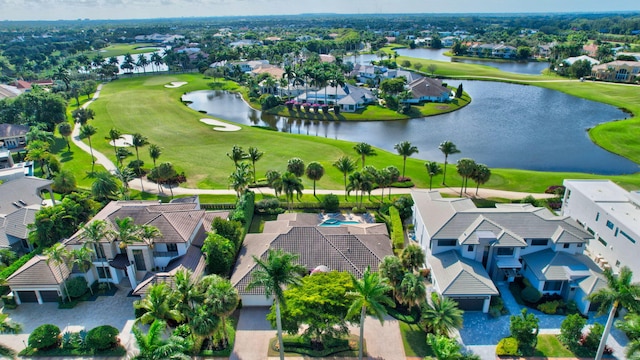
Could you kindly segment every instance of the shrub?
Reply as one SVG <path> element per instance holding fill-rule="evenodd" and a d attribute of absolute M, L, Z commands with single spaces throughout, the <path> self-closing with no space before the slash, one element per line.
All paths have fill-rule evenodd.
<path fill-rule="evenodd" d="M 7 295 L 3 295 L 2 294 L 1 299 L 4 305 L 4 308 L 9 309 L 13 309 L 17 308 L 17 304 L 15 299 L 13 295 L 11 294 Z"/>
<path fill-rule="evenodd" d="M 558 300 L 553 300 L 555 301 L 549 301 L 541 304 L 536 308 L 542 312 L 546 314 L 555 314 L 559 311 L 559 307 L 563 305 L 563 302 Z"/>
<path fill-rule="evenodd" d="M 587 336 L 583 339 L 582 345 L 592 351 L 596 351 L 599 345 L 602 335 L 604 331 L 604 326 L 599 323 L 594 323 L 589 332 Z"/>
<path fill-rule="evenodd" d="M 521 295 L 522 299 L 527 302 L 530 303 L 534 304 L 538 302 L 541 298 L 542 297 L 542 293 L 533 287 L 531 286 L 527 286 L 522 290 Z"/>
<path fill-rule="evenodd" d="M 402 222 L 410 218 L 413 214 L 412 206 L 415 204 L 410 196 L 401 196 L 394 201 L 393 204 L 398 210 Z"/>
<path fill-rule="evenodd" d="M 66 287 L 68 291 L 68 295 L 73 298 L 77 298 L 83 295 L 88 289 L 88 285 L 86 279 L 81 276 L 79 277 L 73 277 L 66 280 Z"/>
<path fill-rule="evenodd" d="M 494 306 L 491 306 L 489 309 L 489 316 L 492 318 L 497 318 L 501 316 L 502 314 L 500 309 Z"/>
<path fill-rule="evenodd" d="M 263 110 L 268 110 L 275 107 L 279 105 L 279 101 L 278 100 L 275 96 L 269 94 L 265 94 L 260 97 L 259 101 L 261 105 Z"/>
<path fill-rule="evenodd" d="M 394 205 L 389 208 L 389 213 L 391 220 L 391 231 L 392 245 L 394 250 L 399 250 L 404 248 L 404 237 L 402 221 L 398 210 Z"/>
<path fill-rule="evenodd" d="M 259 213 L 264 213 L 272 215 L 273 214 L 279 214 L 285 211 L 280 205 L 280 201 L 276 198 L 270 198 L 268 199 L 264 199 L 257 202 L 255 208 Z"/>
<path fill-rule="evenodd" d="M 52 324 L 44 324 L 33 330 L 28 339 L 28 344 L 31 348 L 38 349 L 46 349 L 52 347 L 59 345 L 58 344 L 60 333 L 60 329 L 56 326 Z"/>
<path fill-rule="evenodd" d="M 507 337 L 500 340 L 496 348 L 496 355 L 501 356 L 513 356 L 518 355 L 518 342 L 515 338 Z"/>
<path fill-rule="evenodd" d="M 89 331 L 86 338 L 86 343 L 89 348 L 94 349 L 99 351 L 109 349 L 117 345 L 119 340 L 118 339 L 119 330 L 112 326 L 108 325 L 104 325 L 93 328 Z"/>
<path fill-rule="evenodd" d="M 339 209 L 340 201 L 338 196 L 334 194 L 330 193 L 332 194 L 325 195 L 322 199 L 322 206 L 325 211 L 330 213 L 333 212 L 337 212 Z"/>
<path fill-rule="evenodd" d="M 574 314 L 566 317 L 563 321 L 561 325 L 561 332 L 559 338 L 559 340 L 570 348 L 576 346 L 581 337 L 582 333 L 582 329 L 587 321 L 578 314 Z"/>

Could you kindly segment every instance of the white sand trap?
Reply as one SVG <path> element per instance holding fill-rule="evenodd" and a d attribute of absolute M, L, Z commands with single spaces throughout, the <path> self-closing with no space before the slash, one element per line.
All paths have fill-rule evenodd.
<path fill-rule="evenodd" d="M 241 130 L 241 127 L 234 125 L 229 124 L 224 122 L 212 119 L 205 118 L 201 118 L 200 121 L 208 125 L 214 125 L 213 130 L 218 131 L 228 132 L 237 131 Z"/>
<path fill-rule="evenodd" d="M 172 82 L 169 84 L 163 85 L 167 88 L 177 88 L 187 84 L 187 82 Z"/>
<path fill-rule="evenodd" d="M 111 146 L 122 147 L 130 147 L 134 145 L 132 145 L 133 139 L 132 135 L 128 134 L 123 134 L 119 140 L 118 138 L 115 142 L 115 146 L 113 141 L 108 142 Z"/>

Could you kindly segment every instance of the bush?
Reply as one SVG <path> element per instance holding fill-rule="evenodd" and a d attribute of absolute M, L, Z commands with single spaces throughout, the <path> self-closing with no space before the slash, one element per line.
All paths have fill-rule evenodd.
<path fill-rule="evenodd" d="M 508 337 L 500 340 L 496 348 L 496 355 L 501 356 L 513 356 L 518 355 L 518 341 L 514 338 Z"/>
<path fill-rule="evenodd" d="M 118 338 L 119 330 L 112 326 L 108 325 L 104 325 L 93 328 L 87 333 L 86 342 L 87 346 L 92 349 L 99 351 L 109 349 L 116 346 L 119 342 Z"/>
<path fill-rule="evenodd" d="M 530 303 L 534 304 L 538 302 L 541 298 L 542 297 L 542 293 L 533 287 L 531 286 L 527 286 L 522 290 L 521 295 L 522 299 L 527 302 Z"/>
<path fill-rule="evenodd" d="M 549 301 L 538 305 L 537 309 L 546 314 L 556 314 L 561 306 L 565 305 L 562 301 L 558 300 L 553 300 L 555 301 Z"/>
<path fill-rule="evenodd" d="M 4 305 L 4 308 L 9 309 L 13 309 L 17 308 L 17 304 L 15 299 L 13 295 L 11 294 L 7 295 L 3 295 L 2 294 L 1 299 Z"/>
<path fill-rule="evenodd" d="M 410 196 L 401 196 L 394 201 L 392 205 L 398 209 L 401 220 L 403 222 L 408 219 L 413 215 L 412 206 L 415 204 Z"/>
<path fill-rule="evenodd" d="M 333 212 L 338 212 L 340 203 L 339 198 L 337 195 L 330 193 L 332 194 L 325 195 L 322 199 L 322 206 L 325 211 L 330 213 Z"/>
<path fill-rule="evenodd" d="M 604 326 L 599 323 L 594 323 L 589 332 L 582 343 L 582 345 L 592 351 L 596 351 L 599 345 L 602 335 L 604 331 Z"/>
<path fill-rule="evenodd" d="M 33 251 L 24 255 L 14 262 L 9 266 L 0 271 L 0 279 L 5 280 L 16 271 L 21 267 L 28 261 L 36 255 L 37 251 Z M 2 285 L 0 288 L 0 294 L 7 294 L 10 290 L 8 286 Z"/>
<path fill-rule="evenodd" d="M 255 208 L 258 213 L 263 213 L 272 215 L 276 214 L 280 214 L 285 211 L 280 205 L 280 201 L 276 198 L 265 199 L 261 200 L 256 203 Z"/>
<path fill-rule="evenodd" d="M 66 287 L 68 291 L 68 295 L 73 298 L 77 298 L 81 296 L 87 292 L 88 288 L 88 284 L 85 278 L 80 276 L 81 277 L 73 277 L 66 280 Z"/>
<path fill-rule="evenodd" d="M 389 208 L 389 213 L 391 220 L 391 233 L 392 245 L 394 250 L 399 250 L 404 248 L 404 233 L 402 221 L 398 210 L 394 205 Z"/>
<path fill-rule="evenodd" d="M 279 105 L 279 103 L 278 99 L 274 96 L 270 94 L 264 94 L 260 97 L 259 101 L 262 107 L 262 110 L 268 110 L 275 107 Z"/>
<path fill-rule="evenodd" d="M 559 338 L 561 342 L 570 348 L 572 348 L 576 346 L 582 335 L 582 329 L 587 321 L 578 314 L 574 314 L 566 317 L 563 321 L 561 325 L 561 332 Z"/>
<path fill-rule="evenodd" d="M 58 345 L 59 338 L 60 334 L 60 330 L 57 326 L 50 324 L 44 324 L 33 330 L 28 339 L 28 344 L 31 348 L 38 349 L 45 349 L 53 347 Z"/>
<path fill-rule="evenodd" d="M 247 230 L 246 226 L 247 227 L 252 221 L 255 208 L 255 194 L 251 191 L 247 191 L 237 201 L 235 210 L 231 213 L 229 217 L 232 220 L 239 221 L 245 226 L 245 230 Z"/>

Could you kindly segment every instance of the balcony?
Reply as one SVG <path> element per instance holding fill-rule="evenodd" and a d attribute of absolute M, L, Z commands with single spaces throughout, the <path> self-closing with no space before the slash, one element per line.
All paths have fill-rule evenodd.
<path fill-rule="evenodd" d="M 153 251 L 153 256 L 156 258 L 168 257 L 170 258 L 178 256 L 178 251 Z"/>

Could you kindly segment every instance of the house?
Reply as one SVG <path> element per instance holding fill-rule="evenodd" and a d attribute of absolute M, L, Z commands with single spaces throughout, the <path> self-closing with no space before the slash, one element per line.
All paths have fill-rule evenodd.
<path fill-rule="evenodd" d="M 266 259 L 267 249 L 278 249 L 300 255 L 296 262 L 302 265 L 310 272 L 319 267 L 340 271 L 348 271 L 359 278 L 367 267 L 376 272 L 379 264 L 386 255 L 393 255 L 388 234 L 384 224 L 354 224 L 338 226 L 320 226 L 317 214 L 288 213 L 279 215 L 277 221 L 267 221 L 261 234 L 247 234 L 231 276 L 231 282 L 238 291 L 244 306 L 271 306 L 271 299 L 267 299 L 262 288 L 247 289 L 257 265 L 252 257 Z"/>
<path fill-rule="evenodd" d="M 25 176 L 23 171 L 21 176 L 12 180 L 0 184 L 0 248 L 9 248 L 19 253 L 24 253 L 29 252 L 32 248 L 27 240 L 29 231 L 28 226 L 35 222 L 35 214 L 41 207 L 43 203 L 43 199 L 40 195 L 45 191 L 49 193 L 51 201 L 55 204 L 53 194 L 51 187 L 52 181 L 29 176 Z"/>
<path fill-rule="evenodd" d="M 561 62 L 569 65 L 569 66 L 574 64 L 577 61 L 589 61 L 589 62 L 592 66 L 600 64 L 601 63 L 597 60 L 593 58 L 586 55 L 579 55 L 581 56 L 571 57 L 565 59 Z"/>
<path fill-rule="evenodd" d="M 631 82 L 638 81 L 640 74 L 640 61 L 625 61 L 617 60 L 610 62 L 597 65 L 592 67 L 592 78 L 605 81 L 624 82 Z"/>
<path fill-rule="evenodd" d="M 402 69 L 389 69 L 387 73 L 388 73 L 388 77 L 391 78 L 403 77 L 406 79 L 407 83 L 410 83 L 416 80 L 423 78 L 425 76 L 415 72 Z"/>
<path fill-rule="evenodd" d="M 157 43 L 166 43 L 164 44 L 173 43 L 184 39 L 186 38 L 182 35 L 162 34 L 155 33 L 148 35 L 138 35 L 134 38 L 136 43 L 144 43 L 148 42 Z"/>
<path fill-rule="evenodd" d="M 13 98 L 18 96 L 23 93 L 15 86 L 6 84 L 0 84 L 0 100 L 2 99 L 9 98 Z"/>
<path fill-rule="evenodd" d="M 63 296 L 63 282 L 70 276 L 71 272 L 69 268 L 65 265 L 49 261 L 49 257 L 37 254 L 15 272 L 7 278 L 7 283 L 10 287 L 14 298 L 17 304 L 26 303 L 37 303 L 42 304 L 46 302 L 57 302 L 59 298 Z"/>
<path fill-rule="evenodd" d="M 427 77 L 422 77 L 408 84 L 407 87 L 412 96 L 412 98 L 402 101 L 408 103 L 437 102 L 448 102 L 451 98 L 451 90 L 442 85 L 442 81 L 439 79 L 435 79 Z"/>
<path fill-rule="evenodd" d="M 582 49 L 583 53 L 590 57 L 595 57 L 597 54 L 598 49 L 598 45 L 591 43 L 593 44 L 587 44 L 583 45 Z"/>
<path fill-rule="evenodd" d="M 588 252 L 595 261 L 605 268 L 609 268 L 616 272 L 623 266 L 629 267 L 634 274 L 634 281 L 640 281 L 640 263 L 637 258 L 640 248 L 640 191 L 629 192 L 609 180 L 565 180 L 563 184 L 566 188 L 562 206 L 562 214 L 570 217 L 576 222 L 577 226 L 584 228 L 593 238 L 588 242 L 587 247 Z"/>
<path fill-rule="evenodd" d="M 352 71 L 348 75 L 348 77 L 355 77 L 360 83 L 366 83 L 368 80 L 378 84 L 382 79 L 388 78 L 387 73 L 389 69 L 387 67 L 375 65 L 371 65 L 355 64 Z"/>
<path fill-rule="evenodd" d="M 537 208 L 527 204 L 499 204 L 494 208 L 477 208 L 469 198 L 444 198 L 436 191 L 412 191 L 414 217 L 415 241 L 425 250 L 427 266 L 431 271 L 434 291 L 457 301 L 464 310 L 488 312 L 491 297 L 498 295 L 495 282 L 512 282 L 519 276 L 525 276 L 544 293 L 560 293 L 576 300 L 578 293 L 570 291 L 574 284 L 586 281 L 582 287 L 588 290 L 587 282 L 599 282 L 601 275 L 596 271 L 597 267 L 590 259 L 581 256 L 585 243 L 593 237 L 567 217 L 554 215 L 545 208 Z M 559 267 L 566 266 L 568 275 L 564 279 L 546 278 L 530 269 L 537 269 L 539 252 L 565 253 L 556 260 Z M 579 266 L 569 262 L 562 264 L 561 259 L 579 257 L 586 262 L 585 267 L 595 272 L 578 271 Z M 561 281 L 550 288 L 544 284 L 548 281 Z M 585 302 L 581 309 L 588 309 L 590 305 Z M 525 259 L 531 259 L 527 266 Z M 591 292 L 598 287 L 591 287 Z"/>
<path fill-rule="evenodd" d="M 269 60 L 253 60 L 251 61 L 244 61 L 226 62 L 226 66 L 233 71 L 238 66 L 243 73 L 248 73 L 257 68 L 262 66 L 269 65 Z"/>
<path fill-rule="evenodd" d="M 495 57 L 508 59 L 512 59 L 516 57 L 517 49 L 512 46 L 501 44 L 488 44 L 474 43 L 469 46 L 467 51 L 470 55 L 474 56 L 483 57 Z"/>
<path fill-rule="evenodd" d="M 330 85 L 316 91 L 310 91 L 299 96 L 299 100 L 305 101 L 309 103 L 325 104 L 325 95 L 326 97 L 326 103 L 330 105 L 339 105 L 342 111 L 349 112 L 354 112 L 365 107 L 369 104 L 374 103 L 377 99 L 370 90 L 349 84 L 344 84 L 346 85 L 336 87 Z"/>
<path fill-rule="evenodd" d="M 29 126 L 16 124 L 0 124 L 0 150 L 5 149 L 5 150 L 10 149 L 23 148 L 26 144 L 26 135 L 29 131 Z"/>

